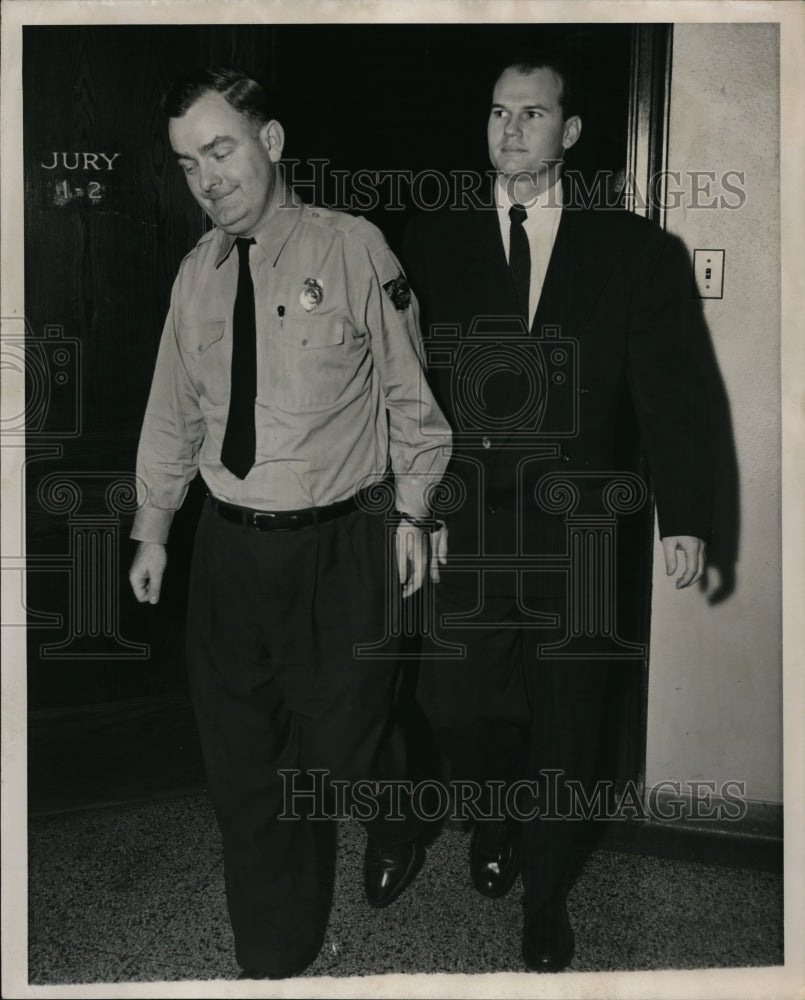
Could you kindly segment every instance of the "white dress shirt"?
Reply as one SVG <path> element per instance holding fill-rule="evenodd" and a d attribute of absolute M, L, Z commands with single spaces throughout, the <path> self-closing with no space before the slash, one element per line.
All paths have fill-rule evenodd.
<path fill-rule="evenodd" d="M 560 178 L 557 182 L 526 206 L 527 217 L 523 224 L 528 239 L 530 255 L 529 328 L 533 323 L 559 225 L 563 203 L 563 190 Z M 505 253 L 508 261 L 510 240 L 510 229 L 509 208 L 514 203 L 510 198 L 504 179 L 499 174 L 496 187 L 496 201 L 501 232 Z"/>

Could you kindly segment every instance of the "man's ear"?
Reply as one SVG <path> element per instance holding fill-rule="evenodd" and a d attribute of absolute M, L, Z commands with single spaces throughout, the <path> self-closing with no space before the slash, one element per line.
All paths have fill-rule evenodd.
<path fill-rule="evenodd" d="M 275 120 L 271 120 L 260 127 L 259 138 L 267 151 L 272 162 L 278 162 L 281 158 L 284 145 L 284 132 L 283 128 L 279 122 Z"/>
<path fill-rule="evenodd" d="M 574 145 L 578 140 L 581 133 L 582 123 L 579 116 L 572 116 L 564 122 L 563 137 L 563 148 L 568 149 Z"/>

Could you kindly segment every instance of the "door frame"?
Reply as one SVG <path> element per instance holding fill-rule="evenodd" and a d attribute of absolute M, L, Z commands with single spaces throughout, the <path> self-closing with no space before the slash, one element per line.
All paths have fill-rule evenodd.
<path fill-rule="evenodd" d="M 664 228 L 665 222 L 673 35 L 673 24 L 636 24 L 632 28 L 627 143 L 627 176 L 630 180 L 625 191 L 625 208 L 647 218 Z M 643 603 L 641 630 L 646 639 L 647 653 L 637 680 L 628 693 L 623 730 L 627 736 L 622 747 L 621 774 L 636 784 L 641 798 L 645 798 L 649 669 L 651 656 L 651 612 L 655 523 L 654 498 L 652 493 L 645 540 L 647 558 L 641 562 Z"/>
<path fill-rule="evenodd" d="M 646 217 L 664 227 L 666 200 L 673 32 L 673 24 L 639 24 L 632 27 L 627 145 L 628 177 L 633 180 L 634 187 L 626 191 L 625 204 L 628 210 Z M 643 198 L 637 198 L 635 193 L 641 193 Z"/>

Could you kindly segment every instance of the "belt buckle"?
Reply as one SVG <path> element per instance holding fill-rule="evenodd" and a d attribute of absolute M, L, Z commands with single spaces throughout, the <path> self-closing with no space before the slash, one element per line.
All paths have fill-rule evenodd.
<path fill-rule="evenodd" d="M 272 526 L 272 520 L 276 517 L 269 512 L 259 511 L 253 511 L 250 515 L 250 520 L 251 526 L 257 530 L 269 530 Z"/>

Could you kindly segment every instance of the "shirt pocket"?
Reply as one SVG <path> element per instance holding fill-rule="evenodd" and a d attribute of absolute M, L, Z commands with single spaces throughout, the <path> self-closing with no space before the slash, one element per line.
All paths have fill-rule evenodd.
<path fill-rule="evenodd" d="M 214 320 L 197 318 L 190 315 L 183 318 L 180 324 L 180 339 L 183 352 L 195 356 L 203 354 L 213 345 L 222 340 L 226 324 L 226 320 L 220 319 Z"/>
<path fill-rule="evenodd" d="M 266 368 L 268 393 L 265 403 L 290 411 L 311 410 L 335 405 L 347 401 L 357 392 L 359 383 L 358 377 L 362 362 L 363 346 L 351 335 L 351 327 L 344 319 L 324 316 L 309 317 L 286 317 L 273 325 L 271 333 L 271 349 Z"/>
<path fill-rule="evenodd" d="M 224 335 L 226 328 L 226 320 L 201 318 L 188 315 L 182 318 L 179 327 L 179 341 L 186 368 L 199 393 L 212 405 L 226 405 L 229 391 L 231 356 Z"/>

